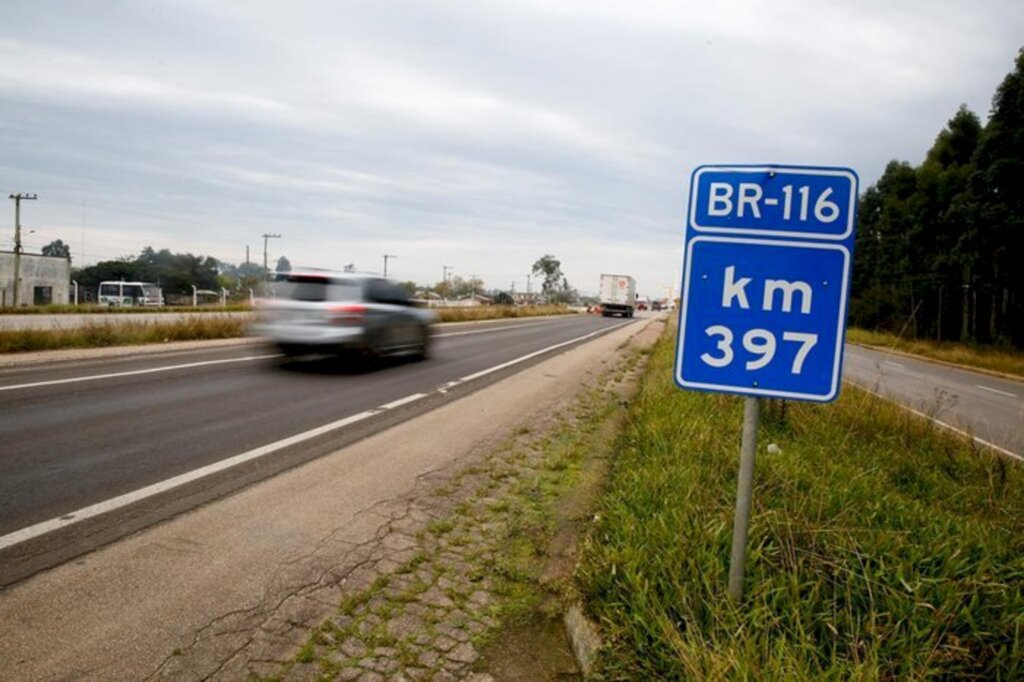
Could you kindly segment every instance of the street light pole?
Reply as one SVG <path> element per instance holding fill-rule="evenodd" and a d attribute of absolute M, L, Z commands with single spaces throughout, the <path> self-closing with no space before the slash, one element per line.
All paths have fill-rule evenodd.
<path fill-rule="evenodd" d="M 383 254 L 384 263 L 383 276 L 387 278 L 388 268 L 388 259 L 397 259 L 397 256 L 392 254 Z"/>
<path fill-rule="evenodd" d="M 9 195 L 9 198 L 15 201 L 15 233 L 14 252 L 15 256 L 14 263 L 14 277 L 13 306 L 17 307 L 19 303 L 20 277 L 20 265 L 22 249 L 21 238 L 20 213 L 20 204 L 22 200 L 37 200 L 37 194 L 27 194 L 17 193 Z"/>

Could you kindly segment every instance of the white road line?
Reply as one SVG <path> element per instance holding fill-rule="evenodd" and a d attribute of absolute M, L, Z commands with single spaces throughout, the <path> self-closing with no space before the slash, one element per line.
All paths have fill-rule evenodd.
<path fill-rule="evenodd" d="M 883 361 L 882 365 L 883 364 L 888 365 L 902 369 L 906 367 L 902 364 L 890 361 Z"/>
<path fill-rule="evenodd" d="M 8 391 L 36 387 L 57 385 L 106 379 L 149 374 L 221 364 L 246 362 L 281 357 L 280 354 L 267 354 L 269 355 L 249 356 L 239 358 L 205 361 L 145 369 L 62 379 L 43 381 L 0 387 L 0 391 Z"/>
<path fill-rule="evenodd" d="M 254 460 L 283 449 L 366 419 L 380 412 L 376 410 L 368 410 L 277 441 L 145 487 L 16 531 L 0 537 L 0 550 L 59 529 L 77 522 L 125 507 L 131 504 L 249 461 Z"/>
<path fill-rule="evenodd" d="M 386 404 L 274 442 L 142 488 L 30 526 L 0 537 L 0 550 L 40 536 L 80 521 L 122 508 L 139 501 L 170 490 L 249 461 L 254 460 L 379 414 L 383 411 L 423 398 L 427 394 L 413 394 Z M 621 327 L 634 321 L 627 321 L 611 327 L 601 329 L 567 341 L 556 344 L 445 384 L 439 392 L 444 393 L 445 389 L 492 373 L 540 355 Z M 164 370 L 172 368 L 155 369 L 117 374 L 133 374 Z M 190 366 L 200 366 L 230 360 L 195 363 Z M 54 383 L 62 383 L 69 380 L 62 380 Z"/>
<path fill-rule="evenodd" d="M 380 406 L 378 409 L 383 410 L 390 410 L 426 397 L 427 394 L 416 393 Z"/>
<path fill-rule="evenodd" d="M 980 389 L 1004 396 L 1014 398 L 1018 397 L 1016 394 L 992 388 L 982 385 L 975 385 L 975 387 Z"/>
<path fill-rule="evenodd" d="M 995 444 L 975 436 L 970 433 L 928 415 L 908 406 L 898 402 L 893 398 L 877 392 L 858 383 L 847 380 L 847 382 L 867 392 L 915 415 L 930 421 L 942 428 L 953 432 L 965 437 L 969 438 L 978 444 L 1002 454 L 1018 460 L 1024 461 L 1024 455 L 1012 452 Z"/>

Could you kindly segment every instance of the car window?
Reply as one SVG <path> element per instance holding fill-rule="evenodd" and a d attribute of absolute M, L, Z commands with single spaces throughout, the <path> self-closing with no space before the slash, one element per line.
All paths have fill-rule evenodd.
<path fill-rule="evenodd" d="M 368 283 L 367 290 L 367 300 L 378 303 L 407 306 L 409 303 L 405 290 L 401 287 L 384 280 L 372 280 Z"/>
<path fill-rule="evenodd" d="M 271 286 L 272 297 L 307 302 L 343 301 L 360 300 L 360 288 L 359 283 L 348 279 L 332 279 L 325 276 L 315 275 L 279 275 Z"/>

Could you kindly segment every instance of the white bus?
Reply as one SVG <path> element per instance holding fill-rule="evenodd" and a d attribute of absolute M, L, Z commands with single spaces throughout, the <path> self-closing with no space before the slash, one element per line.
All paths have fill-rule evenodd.
<path fill-rule="evenodd" d="M 114 306 L 134 306 L 155 307 L 164 305 L 163 297 L 161 288 L 152 283 L 144 282 L 104 281 L 99 286 L 97 302 L 101 305 Z"/>

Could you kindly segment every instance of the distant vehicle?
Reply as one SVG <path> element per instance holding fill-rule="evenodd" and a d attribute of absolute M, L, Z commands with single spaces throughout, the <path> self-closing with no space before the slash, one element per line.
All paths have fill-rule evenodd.
<path fill-rule="evenodd" d="M 375 355 L 406 352 L 422 359 L 428 357 L 432 325 L 437 319 L 432 311 L 416 307 L 404 287 L 380 277 L 321 270 L 279 272 L 267 286 L 268 298 L 262 298 L 257 304 L 257 319 L 252 331 L 274 344 L 287 356 L 311 354 L 341 354 L 354 351 Z"/>
<path fill-rule="evenodd" d="M 602 315 L 606 317 L 614 315 L 620 315 L 624 317 L 633 317 L 637 299 L 635 279 L 627 275 L 602 274 L 600 280 L 599 298 Z"/>
<path fill-rule="evenodd" d="M 133 306 L 154 307 L 164 306 L 162 289 L 153 283 L 144 282 L 103 281 L 99 286 L 97 300 L 98 304 L 115 307 L 129 307 Z"/>
<path fill-rule="evenodd" d="M 659 300 L 652 301 L 652 311 L 662 311 L 664 306 L 663 302 Z"/>

